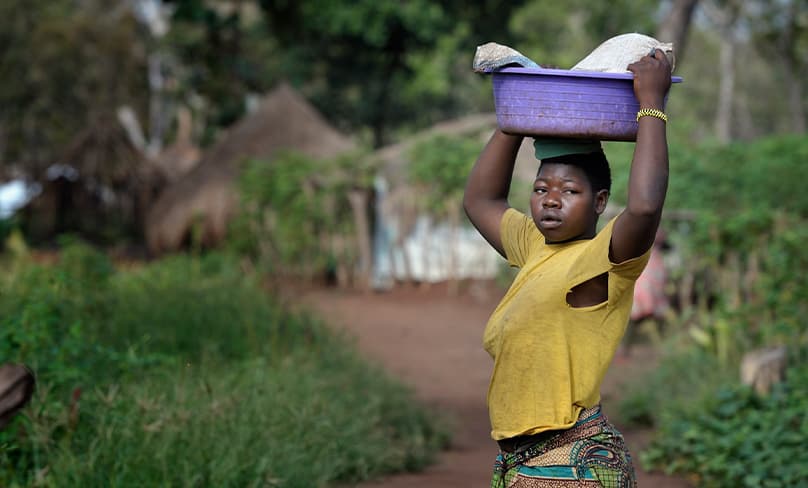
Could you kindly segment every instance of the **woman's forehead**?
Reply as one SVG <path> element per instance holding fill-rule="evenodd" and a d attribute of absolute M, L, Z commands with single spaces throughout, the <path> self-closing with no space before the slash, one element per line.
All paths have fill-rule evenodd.
<path fill-rule="evenodd" d="M 557 179 L 574 180 L 582 182 L 588 182 L 588 178 L 583 170 L 575 165 L 558 163 L 541 163 L 538 169 L 536 179 Z"/>

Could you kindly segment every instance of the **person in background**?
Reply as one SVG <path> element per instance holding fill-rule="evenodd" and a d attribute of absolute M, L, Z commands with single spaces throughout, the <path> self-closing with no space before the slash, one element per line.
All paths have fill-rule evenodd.
<path fill-rule="evenodd" d="M 635 284 L 634 295 L 629 324 L 623 342 L 618 352 L 618 357 L 622 360 L 629 358 L 631 348 L 635 342 L 639 327 L 646 321 L 652 321 L 658 324 L 663 324 L 670 305 L 665 289 L 668 279 L 668 274 L 665 266 L 663 254 L 666 237 L 665 232 L 660 228 L 657 233 L 647 265 Z"/>

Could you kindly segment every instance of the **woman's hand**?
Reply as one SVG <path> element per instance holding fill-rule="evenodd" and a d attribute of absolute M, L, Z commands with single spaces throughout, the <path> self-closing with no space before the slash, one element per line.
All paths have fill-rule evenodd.
<path fill-rule="evenodd" d="M 662 110 L 664 105 L 664 99 L 671 85 L 671 66 L 663 51 L 655 48 L 653 56 L 649 55 L 644 56 L 638 61 L 629 65 L 627 69 L 634 74 L 634 92 L 641 108 L 652 108 Z"/>

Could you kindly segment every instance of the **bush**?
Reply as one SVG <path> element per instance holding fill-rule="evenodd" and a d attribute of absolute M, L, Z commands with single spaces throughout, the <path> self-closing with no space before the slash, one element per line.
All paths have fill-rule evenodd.
<path fill-rule="evenodd" d="M 307 278 L 325 274 L 338 265 L 350 270 L 357 265 L 358 241 L 356 216 L 351 208 L 349 197 L 352 192 L 372 194 L 372 164 L 359 153 L 351 153 L 332 160 L 318 160 L 293 151 L 282 151 L 270 161 L 252 160 L 246 161 L 239 180 L 241 203 L 240 211 L 229 232 L 230 245 L 237 253 L 253 258 L 265 272 L 273 276 L 284 275 Z"/>
<path fill-rule="evenodd" d="M 640 457 L 651 467 L 696 475 L 704 486 L 793 486 L 806 479 L 807 473 L 796 461 L 800 455 L 794 442 L 796 432 L 805 439 L 805 423 L 795 413 L 805 411 L 806 367 L 805 352 L 808 347 L 805 318 L 808 313 L 808 279 L 803 271 L 808 265 L 808 224 L 808 202 L 800 179 L 808 153 L 808 140 L 800 136 L 783 136 L 725 146 L 671 144 L 671 174 L 666 209 L 690 211 L 693 219 L 666 227 L 680 262 L 694 280 L 693 296 L 680 303 L 679 315 L 669 329 L 674 349 L 648 377 L 628 394 L 620 407 L 623 419 L 659 428 L 657 443 Z M 736 371 L 745 351 L 775 344 L 788 344 L 793 366 L 787 384 L 768 398 L 759 398 L 740 385 Z M 615 178 L 616 187 L 625 186 L 626 178 Z M 682 269 L 673 269 L 673 276 L 683 276 Z M 609 149 L 620 156 L 624 147 Z"/>
<path fill-rule="evenodd" d="M 439 215 L 457 213 L 462 207 L 462 197 L 468 175 L 481 149 L 481 143 L 475 138 L 439 135 L 427 139 L 414 145 L 410 151 L 409 157 L 410 161 L 408 179 L 423 190 L 419 200 L 424 211 Z"/>
<path fill-rule="evenodd" d="M 414 404 L 412 393 L 358 357 L 351 345 L 312 317 L 288 311 L 241 272 L 233 259 L 218 254 L 198 258 L 176 257 L 125 272 L 116 272 L 106 257 L 76 242 L 65 249 L 55 268 L 26 263 L 12 276 L 5 276 L 0 297 L 0 348 L 3 358 L 30 364 L 37 374 L 38 388 L 31 407 L 0 434 L 0 486 L 159 486 L 322 486 L 331 481 L 354 482 L 382 473 L 424 466 L 432 452 L 447 442 L 445 432 L 437 428 L 439 420 Z"/>
<path fill-rule="evenodd" d="M 640 382 L 631 386 L 620 401 L 618 408 L 621 421 L 629 424 L 651 426 L 660 424 L 669 412 L 688 412 L 699 408 L 698 399 L 710 394 L 719 386 L 735 380 L 735 371 L 722 366 L 715 356 L 700 349 L 687 348 L 670 353 L 664 357 L 659 366 L 649 371 Z"/>
<path fill-rule="evenodd" d="M 803 364 L 788 371 L 787 382 L 775 386 L 772 394 L 760 398 L 747 387 L 725 385 L 699 403 L 699 407 L 686 412 L 680 410 L 661 424 L 658 438 L 652 446 L 641 454 L 643 465 L 664 470 L 669 473 L 695 473 L 699 479 L 699 487 L 761 487 L 798 486 L 808 480 L 808 466 L 805 462 L 804 449 L 808 430 L 808 368 Z"/>

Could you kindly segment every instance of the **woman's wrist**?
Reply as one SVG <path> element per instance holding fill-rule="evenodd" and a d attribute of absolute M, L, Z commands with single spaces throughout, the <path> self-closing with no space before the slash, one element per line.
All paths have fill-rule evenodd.
<path fill-rule="evenodd" d="M 664 110 L 665 102 L 664 104 L 664 99 L 649 98 L 647 99 L 638 99 L 640 109 L 649 109 Z"/>

